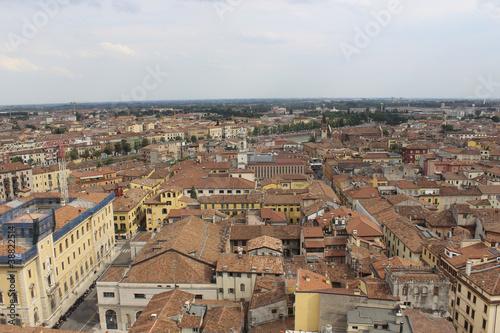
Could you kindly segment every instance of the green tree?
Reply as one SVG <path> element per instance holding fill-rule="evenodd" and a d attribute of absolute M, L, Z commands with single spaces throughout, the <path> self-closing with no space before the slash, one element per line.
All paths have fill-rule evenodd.
<path fill-rule="evenodd" d="M 101 160 L 100 162 L 99 160 L 96 164 L 97 169 L 98 168 L 101 168 L 102 166 Z"/>
<path fill-rule="evenodd" d="M 104 153 L 109 156 L 110 155 L 112 154 L 112 149 L 108 146 L 106 146 L 104 150 Z"/>
<path fill-rule="evenodd" d="M 11 162 L 13 163 L 15 162 L 19 162 L 23 163 L 23 161 L 22 157 L 18 156 L 14 156 L 16 157 L 11 158 Z"/>
<path fill-rule="evenodd" d="M 383 135 L 387 137 L 388 137 L 390 133 L 389 132 L 387 129 L 383 129 Z"/>
<path fill-rule="evenodd" d="M 31 157 L 28 161 L 29 166 L 30 165 L 34 165 L 35 163 L 35 162 Z"/>
<path fill-rule="evenodd" d="M 86 149 L 82 155 L 83 158 L 88 159 L 90 156 L 90 152 Z"/>
<path fill-rule="evenodd" d="M 135 151 L 139 151 L 141 148 L 141 144 L 139 140 L 135 140 L 137 141 L 134 141 L 134 149 Z"/>
<path fill-rule="evenodd" d="M 132 149 L 132 148 L 129 142 L 128 142 L 124 140 L 122 140 L 121 147 L 122 145 L 122 149 L 128 156 L 128 154 Z"/>
<path fill-rule="evenodd" d="M 145 147 L 149 145 L 150 143 L 148 139 L 147 138 L 143 138 L 142 143 L 142 147 Z"/>
<path fill-rule="evenodd" d="M 160 140 L 160 142 L 164 143 L 166 141 L 165 138 L 166 137 L 161 137 Z"/>
<path fill-rule="evenodd" d="M 115 142 L 114 149 L 115 153 L 117 154 L 121 154 L 122 150 L 122 146 L 121 142 L 117 142 L 116 144 Z"/>
<path fill-rule="evenodd" d="M 104 161 L 104 165 L 109 165 L 113 163 L 113 158 L 109 158 Z"/>
<path fill-rule="evenodd" d="M 27 124 L 26 126 L 25 124 L 25 127 L 31 129 L 36 130 L 37 129 L 35 125 L 31 124 Z"/>
<path fill-rule="evenodd" d="M 194 185 L 193 185 L 190 191 L 190 197 L 194 199 L 197 199 L 197 192 Z"/>
<path fill-rule="evenodd" d="M 181 141 L 182 139 L 182 137 L 178 136 L 176 136 L 175 139 L 175 141 Z"/>
<path fill-rule="evenodd" d="M 72 148 L 69 155 L 70 155 L 71 160 L 79 159 L 78 158 L 79 156 L 78 152 L 76 148 Z"/>
<path fill-rule="evenodd" d="M 157 144 L 158 143 L 156 138 L 153 138 L 152 140 L 152 144 Z"/>
<path fill-rule="evenodd" d="M 100 158 L 102 154 L 100 150 L 95 150 L 92 154 L 93 157 L 97 159 L 99 159 Z"/>
<path fill-rule="evenodd" d="M 492 121 L 496 123 L 500 122 L 500 117 L 496 116 L 492 116 L 491 119 Z"/>
<path fill-rule="evenodd" d="M 190 140 L 192 141 L 190 142 L 194 142 L 192 143 L 197 142 L 197 137 L 194 135 L 192 135 Z"/>

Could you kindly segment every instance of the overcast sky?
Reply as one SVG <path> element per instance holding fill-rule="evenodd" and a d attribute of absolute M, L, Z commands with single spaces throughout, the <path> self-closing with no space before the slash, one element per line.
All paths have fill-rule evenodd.
<path fill-rule="evenodd" d="M 208 99 L 229 98 L 376 97 L 437 98 L 500 98 L 500 0 L 181 0 L 0 0 L 0 105 L 12 104 L 90 102 L 129 100 Z"/>

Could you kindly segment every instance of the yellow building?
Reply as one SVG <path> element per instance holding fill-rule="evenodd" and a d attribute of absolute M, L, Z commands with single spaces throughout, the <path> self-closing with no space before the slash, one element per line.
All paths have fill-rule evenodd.
<path fill-rule="evenodd" d="M 59 179 L 61 173 L 59 169 L 59 165 L 56 164 L 51 166 L 45 167 L 34 167 L 32 173 L 33 171 L 33 192 L 37 193 L 41 193 L 55 190 L 59 190 L 60 183 Z M 70 172 L 67 168 L 64 177 L 66 178 L 66 182 L 68 182 L 69 174 Z"/>
<path fill-rule="evenodd" d="M 135 179 L 131 181 L 130 186 L 131 189 L 137 189 L 135 188 L 143 189 L 149 191 L 151 191 L 154 196 L 159 190 L 162 183 L 161 181 L 153 179 L 145 178 L 138 178 L 140 179 Z"/>
<path fill-rule="evenodd" d="M 145 216 L 144 201 L 151 197 L 153 193 L 150 190 L 138 188 L 134 188 L 125 192 L 122 196 L 116 198 L 113 202 L 113 213 L 115 236 L 118 239 L 132 239 L 137 232 L 139 228 L 145 224 Z"/>
<path fill-rule="evenodd" d="M 24 203 L 12 209 L 5 205 L 0 207 L 4 213 L 1 218 L 3 242 L 0 246 L 0 301 L 4 304 L 0 309 L 0 323 L 10 322 L 19 325 L 24 322 L 28 326 L 52 326 L 69 308 L 99 275 L 114 250 L 114 237 L 112 201 L 114 197 L 113 193 L 95 193 L 91 194 L 75 194 L 68 205 L 59 208 L 59 198 L 55 196 L 35 195 L 25 199 Z M 15 241 L 15 249 L 10 247 Z"/>
<path fill-rule="evenodd" d="M 453 319 L 453 323 L 458 333 L 468 333 L 472 332 L 491 333 L 500 332 L 500 324 L 498 320 L 498 315 L 500 311 L 500 291 L 497 284 L 500 274 L 500 268 L 497 262 L 491 262 L 473 266 L 469 264 L 464 268 L 460 270 L 457 276 L 457 286 L 455 298 L 452 302 L 453 313 L 451 315 Z"/>
<path fill-rule="evenodd" d="M 159 228 L 168 221 L 168 215 L 171 209 L 181 209 L 186 207 L 190 203 L 197 202 L 194 199 L 184 196 L 182 187 L 171 186 L 170 187 L 161 191 L 157 194 L 144 202 L 144 207 L 146 210 L 146 230 L 153 230 Z"/>

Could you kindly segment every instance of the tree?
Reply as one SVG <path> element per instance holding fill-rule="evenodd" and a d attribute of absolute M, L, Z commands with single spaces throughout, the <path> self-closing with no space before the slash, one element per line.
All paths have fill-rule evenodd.
<path fill-rule="evenodd" d="M 389 136 L 389 131 L 387 129 L 383 129 L 383 135 L 387 137 Z"/>
<path fill-rule="evenodd" d="M 137 141 L 134 141 L 134 149 L 135 151 L 139 151 L 141 148 L 141 142 L 139 140 L 135 140 Z"/>
<path fill-rule="evenodd" d="M 78 158 L 79 156 L 78 152 L 76 148 L 72 148 L 69 155 L 70 155 L 71 160 L 79 159 Z"/>
<path fill-rule="evenodd" d="M 31 157 L 28 161 L 29 166 L 30 165 L 34 165 L 35 163 L 34 159 L 32 158 Z"/>
<path fill-rule="evenodd" d="M 113 163 L 113 158 L 109 158 L 104 161 L 104 165 L 109 165 Z"/>
<path fill-rule="evenodd" d="M 102 154 L 100 150 L 95 150 L 97 151 L 94 151 L 92 155 L 94 158 L 98 159 L 100 158 Z"/>
<path fill-rule="evenodd" d="M 88 159 L 90 156 L 90 152 L 86 149 L 82 155 L 83 158 Z"/>
<path fill-rule="evenodd" d="M 160 139 L 160 143 L 161 141 L 162 143 L 166 141 L 165 138 L 166 137 L 161 137 Z"/>
<path fill-rule="evenodd" d="M 128 154 L 132 149 L 131 144 L 124 140 L 122 140 L 121 147 L 122 145 L 122 149 L 128 156 Z"/>
<path fill-rule="evenodd" d="M 117 155 L 120 154 L 121 154 L 122 150 L 122 146 L 121 142 L 117 142 L 116 144 L 115 142 L 114 149 L 114 150 Z"/>
<path fill-rule="evenodd" d="M 181 141 L 182 139 L 182 137 L 178 136 L 176 136 L 175 139 L 175 141 Z"/>
<path fill-rule="evenodd" d="M 15 162 L 19 162 L 23 163 L 23 161 L 22 157 L 18 156 L 14 156 L 16 157 L 11 158 L 11 162 L 13 163 Z"/>
<path fill-rule="evenodd" d="M 112 154 L 112 149 L 108 146 L 106 146 L 104 150 L 104 153 L 109 156 L 110 155 Z"/>
<path fill-rule="evenodd" d="M 152 144 L 157 144 L 158 143 L 156 138 L 153 138 L 152 140 Z"/>
<path fill-rule="evenodd" d="M 219 126 L 220 125 L 219 120 L 217 120 L 216 125 L 217 126 Z"/>
<path fill-rule="evenodd" d="M 500 122 L 500 117 L 496 116 L 492 116 L 491 119 L 492 121 L 496 123 Z"/>
<path fill-rule="evenodd" d="M 197 137 L 194 135 L 192 135 L 191 138 L 191 142 L 194 142 L 192 143 L 197 142 Z"/>
<path fill-rule="evenodd" d="M 147 138 L 143 138 L 142 143 L 142 147 L 145 147 L 149 145 L 150 143 L 148 139 Z"/>
<path fill-rule="evenodd" d="M 101 161 L 99 161 L 96 163 L 96 167 L 98 168 L 102 167 L 102 165 Z"/>
<path fill-rule="evenodd" d="M 31 129 L 36 130 L 37 129 L 35 125 L 31 124 L 27 124 L 26 126 L 25 124 L 25 127 Z"/>
<path fill-rule="evenodd" d="M 190 191 L 190 197 L 194 199 L 197 199 L 197 192 L 194 185 L 193 185 Z"/>

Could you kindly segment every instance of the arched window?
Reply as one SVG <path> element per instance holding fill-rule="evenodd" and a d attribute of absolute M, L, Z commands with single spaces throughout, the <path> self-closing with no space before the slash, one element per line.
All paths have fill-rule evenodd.
<path fill-rule="evenodd" d="M 71 275 L 69 280 L 70 282 L 70 287 L 73 287 L 74 283 L 73 277 Z"/>
<path fill-rule="evenodd" d="M 130 314 L 126 314 L 126 323 L 127 325 L 131 325 Z"/>
<path fill-rule="evenodd" d="M 245 285 L 244 284 L 240 284 L 240 291 L 244 292 L 245 290 Z"/>
<path fill-rule="evenodd" d="M 79 230 L 77 230 L 76 235 L 77 241 L 79 238 Z"/>
<path fill-rule="evenodd" d="M 69 247 L 68 244 L 68 239 L 65 239 L 65 243 L 66 249 Z"/>
<path fill-rule="evenodd" d="M 75 271 L 75 279 L 77 283 L 79 280 L 79 276 L 78 271 Z"/>
<path fill-rule="evenodd" d="M 142 312 L 143 311 L 138 311 L 136 314 L 136 321 L 138 319 Z"/>
<path fill-rule="evenodd" d="M 63 251 L 63 246 L 61 242 L 59 246 L 59 250 L 60 254 L 59 252 L 60 255 Z"/>
<path fill-rule="evenodd" d="M 408 287 L 406 286 L 404 286 L 402 292 L 403 295 L 408 295 Z"/>
<path fill-rule="evenodd" d="M 117 329 L 117 319 L 116 312 L 112 310 L 107 310 L 105 314 L 106 322 L 106 329 Z"/>

